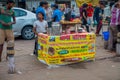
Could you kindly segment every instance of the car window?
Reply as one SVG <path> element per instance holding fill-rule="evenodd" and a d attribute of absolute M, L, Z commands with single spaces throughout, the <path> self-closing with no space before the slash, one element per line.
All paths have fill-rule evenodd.
<path fill-rule="evenodd" d="M 16 17 L 26 16 L 27 14 L 28 13 L 22 10 L 16 9 L 14 9 L 15 14 L 15 18 Z"/>

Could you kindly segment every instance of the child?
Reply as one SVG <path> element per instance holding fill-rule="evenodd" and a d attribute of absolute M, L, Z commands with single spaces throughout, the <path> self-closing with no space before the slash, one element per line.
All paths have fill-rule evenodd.
<path fill-rule="evenodd" d="M 43 33 L 46 34 L 47 33 L 47 29 L 48 25 L 47 21 L 44 20 L 44 14 L 41 12 L 40 12 L 37 14 L 38 20 L 34 22 L 33 27 L 33 32 L 38 36 L 39 33 Z M 37 39 L 36 37 L 35 44 L 35 48 L 34 53 L 37 57 Z"/>
<path fill-rule="evenodd" d="M 38 34 L 39 33 L 47 33 L 47 30 L 46 30 L 48 26 L 47 20 L 46 22 L 44 19 L 44 14 L 41 12 L 39 12 L 37 16 L 38 18 L 38 20 L 34 22 L 33 27 L 34 25 L 33 30 L 33 31 L 37 36 Z"/>

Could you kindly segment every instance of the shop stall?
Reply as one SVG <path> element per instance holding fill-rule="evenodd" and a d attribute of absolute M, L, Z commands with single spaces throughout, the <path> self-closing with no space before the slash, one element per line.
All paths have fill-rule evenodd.
<path fill-rule="evenodd" d="M 67 23 L 65 22 L 61 22 L 62 27 L 62 31 L 60 35 L 52 35 L 40 33 L 38 36 L 38 57 L 37 55 L 39 61 L 43 62 L 48 65 L 62 65 L 74 63 L 82 61 L 90 60 L 94 60 L 95 56 L 95 41 L 96 37 L 94 33 L 88 33 L 83 30 L 77 26 L 75 25 L 80 23 L 78 22 L 70 22 L 72 23 L 68 22 Z M 70 29 L 70 33 L 67 33 L 67 28 L 68 30 L 68 27 L 72 29 Z M 71 25 L 74 27 L 76 28 L 72 28 Z M 67 26 L 69 26 L 66 28 L 64 27 Z M 66 31 L 65 32 L 65 33 L 62 32 Z"/>

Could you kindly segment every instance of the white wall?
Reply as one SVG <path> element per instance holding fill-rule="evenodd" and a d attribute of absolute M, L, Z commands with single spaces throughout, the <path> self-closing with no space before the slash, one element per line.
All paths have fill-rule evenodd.
<path fill-rule="evenodd" d="M 28 1 L 26 2 L 27 8 L 28 10 L 32 10 L 33 7 L 37 8 L 39 6 L 39 2 L 41 1 L 34 0 L 36 1 L 32 0 L 34 1 Z"/>

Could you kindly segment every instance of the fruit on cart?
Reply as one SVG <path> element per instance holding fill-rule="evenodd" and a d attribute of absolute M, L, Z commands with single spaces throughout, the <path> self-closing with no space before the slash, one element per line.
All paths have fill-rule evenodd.
<path fill-rule="evenodd" d="M 82 22 L 78 19 L 75 19 L 71 21 L 67 21 L 61 20 L 60 23 L 63 24 L 75 24 L 80 23 Z"/>
<path fill-rule="evenodd" d="M 62 20 L 59 22 L 63 23 L 66 21 Z"/>
<path fill-rule="evenodd" d="M 75 20 L 71 18 L 70 21 L 71 21 Z"/>
<path fill-rule="evenodd" d="M 72 21 L 74 22 L 78 22 L 78 23 L 82 21 L 78 18 L 77 18 Z"/>

